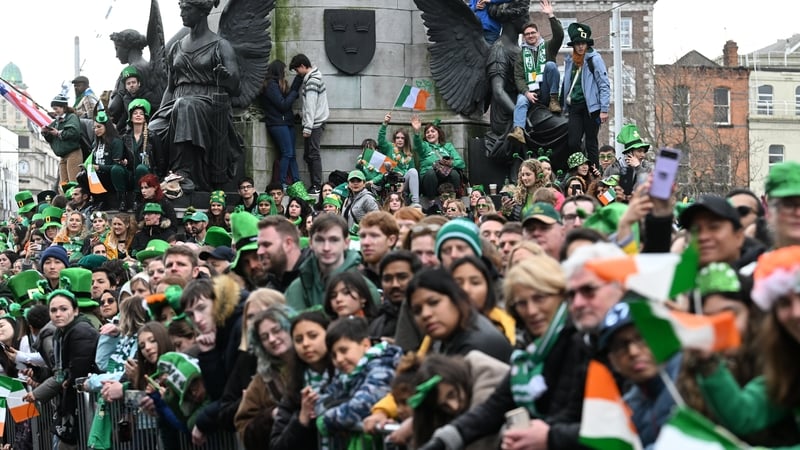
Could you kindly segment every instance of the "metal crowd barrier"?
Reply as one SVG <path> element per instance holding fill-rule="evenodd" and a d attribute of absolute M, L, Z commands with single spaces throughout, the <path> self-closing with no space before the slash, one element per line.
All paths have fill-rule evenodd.
<path fill-rule="evenodd" d="M 377 428 L 375 434 L 370 436 L 372 439 L 367 439 L 363 433 L 363 429 L 360 425 L 352 431 L 360 436 L 360 444 L 359 448 L 363 450 L 406 450 L 406 446 L 402 446 L 392 443 L 386 442 L 386 437 L 398 428 L 398 424 L 388 424 L 383 427 Z M 348 450 L 343 446 L 332 444 L 332 439 L 328 439 L 327 450 Z M 325 447 L 322 436 L 318 434 L 318 447 L 320 450 Z M 342 443 L 341 440 L 336 442 Z"/>

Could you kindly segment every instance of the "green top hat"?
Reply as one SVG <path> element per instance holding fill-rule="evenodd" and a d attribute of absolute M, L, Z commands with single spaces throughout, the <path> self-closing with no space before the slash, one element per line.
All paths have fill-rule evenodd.
<path fill-rule="evenodd" d="M 571 46 L 580 43 L 585 43 L 589 46 L 593 46 L 594 42 L 591 36 L 591 28 L 587 25 L 575 22 L 572 22 L 568 27 L 568 34 L 570 38 L 570 42 L 566 45 Z"/>
<path fill-rule="evenodd" d="M 128 107 L 129 118 L 129 122 L 132 115 L 133 110 L 137 108 L 144 109 L 145 117 L 148 118 L 150 117 L 151 107 L 150 103 L 145 99 L 139 98 L 131 101 Z"/>
<path fill-rule="evenodd" d="M 569 169 L 574 169 L 585 163 L 588 163 L 589 161 L 585 155 L 581 152 L 575 152 L 568 157 L 568 165 Z"/>
<path fill-rule="evenodd" d="M 47 204 L 51 202 L 53 198 L 57 196 L 58 194 L 53 190 L 43 190 L 37 194 L 37 199 L 38 203 L 43 204 Z"/>
<path fill-rule="evenodd" d="M 336 207 L 337 209 L 341 209 L 342 205 L 342 203 L 340 199 L 335 194 L 331 194 L 327 196 L 326 196 L 324 200 L 323 201 L 323 205 L 332 205 Z"/>
<path fill-rule="evenodd" d="M 650 144 L 644 142 L 640 137 L 637 126 L 633 124 L 627 124 L 622 127 L 616 139 L 617 142 L 623 144 L 624 148 L 623 153 L 631 151 L 638 148 L 642 148 L 646 151 L 650 148 Z"/>
<path fill-rule="evenodd" d="M 258 196 L 256 202 L 256 207 L 263 202 L 267 202 L 271 205 L 269 211 L 266 215 L 277 215 L 278 211 L 276 206 L 274 200 L 271 195 L 267 193 L 263 193 Z"/>
<path fill-rule="evenodd" d="M 150 377 L 155 379 L 163 375 L 167 375 L 166 383 L 170 388 L 179 398 L 179 405 L 183 413 L 187 415 L 191 412 L 192 405 L 185 402 L 186 395 L 193 381 L 197 379 L 201 379 L 201 370 L 199 366 L 198 360 L 182 353 L 176 352 L 167 352 L 160 356 L 157 363 L 157 372 Z"/>
<path fill-rule="evenodd" d="M 157 213 L 163 215 L 163 210 L 160 204 L 158 203 L 152 202 L 148 202 L 150 203 L 146 203 L 144 207 L 142 212 L 143 214 L 152 213 Z"/>
<path fill-rule="evenodd" d="M 223 208 L 226 204 L 226 195 L 224 191 L 220 190 L 216 190 L 216 191 L 211 192 L 210 196 L 209 203 L 217 203 L 222 204 Z"/>
<path fill-rule="evenodd" d="M 32 301 L 36 300 L 38 296 L 42 294 L 42 292 L 39 288 L 38 282 L 43 279 L 41 275 L 38 271 L 32 269 L 30 270 L 23 271 L 13 276 L 9 279 L 7 284 L 14 296 L 14 300 L 19 304 L 24 305 Z"/>
<path fill-rule="evenodd" d="M 18 192 L 15 196 L 15 200 L 20 214 L 25 214 L 29 212 L 36 207 L 36 202 L 33 195 L 31 191 L 27 190 Z"/>
<path fill-rule="evenodd" d="M 226 246 L 230 246 L 232 241 L 231 236 L 224 228 L 217 226 L 213 226 L 208 228 L 206 232 L 206 236 L 204 242 L 207 245 L 214 247 Z"/>
<path fill-rule="evenodd" d="M 788 161 L 782 163 L 771 165 L 765 185 L 765 192 L 769 198 L 779 198 L 800 196 L 800 163 L 793 161 Z"/>
<path fill-rule="evenodd" d="M 133 77 L 137 78 L 137 81 L 141 79 L 139 74 L 138 71 L 135 66 L 131 65 L 129 65 L 123 69 L 120 75 L 121 80 L 125 81 L 128 78 Z"/>
<path fill-rule="evenodd" d="M 64 211 L 63 209 L 56 207 L 51 206 L 46 208 L 42 213 L 44 223 L 41 227 L 42 230 L 52 227 L 61 227 L 61 219 L 63 215 Z"/>
<path fill-rule="evenodd" d="M 99 306 L 97 302 L 93 301 L 91 297 L 92 275 L 91 271 L 87 269 L 79 267 L 63 269 L 60 273 L 59 282 L 59 289 L 64 289 L 73 293 L 77 300 L 79 308 L 90 308 Z"/>
<path fill-rule="evenodd" d="M 240 211 L 242 212 L 234 212 L 231 216 L 231 220 L 232 238 L 233 246 L 236 251 L 236 257 L 232 263 L 231 268 L 235 269 L 239 261 L 242 252 L 255 250 L 259 247 L 257 242 L 258 234 L 258 218 L 249 212 Z"/>
<path fill-rule="evenodd" d="M 307 202 L 315 200 L 309 195 L 305 186 L 301 181 L 297 181 L 288 187 L 286 191 L 289 197 L 294 197 L 299 198 Z"/>
<path fill-rule="evenodd" d="M 109 119 L 108 116 L 104 110 L 100 110 L 102 111 L 98 111 L 95 117 L 95 122 L 103 124 L 107 123 Z"/>
<path fill-rule="evenodd" d="M 159 239 L 153 239 L 148 242 L 146 247 L 136 253 L 135 257 L 139 262 L 143 262 L 148 259 L 162 256 L 165 252 L 170 246 L 169 242 Z"/>

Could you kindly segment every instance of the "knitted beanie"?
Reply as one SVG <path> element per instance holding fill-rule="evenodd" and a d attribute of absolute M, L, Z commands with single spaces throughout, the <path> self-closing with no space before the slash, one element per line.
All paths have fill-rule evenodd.
<path fill-rule="evenodd" d="M 453 239 L 459 239 L 465 241 L 473 250 L 476 256 L 481 257 L 482 251 L 479 227 L 469 220 L 462 218 L 456 218 L 443 225 L 438 232 L 435 245 L 435 254 L 440 257 L 441 246 L 448 240 Z"/>
<path fill-rule="evenodd" d="M 43 251 L 40 256 L 40 260 L 43 264 L 48 258 L 55 258 L 59 260 L 64 263 L 65 267 L 70 267 L 69 259 L 66 251 L 63 246 L 57 245 L 52 245 Z"/>

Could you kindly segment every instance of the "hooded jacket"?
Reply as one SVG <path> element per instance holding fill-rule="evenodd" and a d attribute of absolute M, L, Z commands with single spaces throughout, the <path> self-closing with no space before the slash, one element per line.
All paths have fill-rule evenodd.
<path fill-rule="evenodd" d="M 584 60 L 583 67 L 580 72 L 581 80 L 580 80 L 586 102 L 588 112 L 591 113 L 598 111 L 606 113 L 609 111 L 610 97 L 610 88 L 609 81 L 605 64 L 602 58 L 597 51 L 587 49 Z M 564 77 L 562 85 L 562 107 L 566 113 L 569 109 L 569 105 L 566 104 L 566 99 L 570 92 L 572 85 L 572 70 L 574 63 L 571 55 L 567 55 L 565 59 L 565 64 Z M 588 69 L 593 66 L 593 71 Z"/>
<path fill-rule="evenodd" d="M 379 210 L 380 207 L 370 191 L 365 188 L 355 195 L 351 195 L 346 199 L 342 208 L 342 214 L 348 223 L 348 227 L 352 228 L 354 224 L 358 224 L 365 215 L 370 212 Z"/>
<path fill-rule="evenodd" d="M 362 261 L 360 253 L 349 249 L 345 251 L 343 264 L 332 271 L 327 278 L 320 273 L 317 257 L 312 253 L 301 265 L 299 269 L 299 276 L 290 284 L 285 293 L 287 304 L 296 311 L 301 311 L 316 305 L 323 306 L 325 302 L 324 298 L 326 285 L 330 276 L 350 270 L 357 270 Z M 370 290 L 374 304 L 379 304 L 380 296 L 375 285 L 365 278 Z"/>
<path fill-rule="evenodd" d="M 155 225 L 147 226 L 141 225 L 135 235 L 131 244 L 130 254 L 135 257 L 136 252 L 140 251 L 146 248 L 149 241 L 155 239 L 167 241 L 174 233 L 171 227 L 172 224 L 170 219 L 162 215 L 159 225 Z"/>
<path fill-rule="evenodd" d="M 77 115 L 73 113 L 66 113 L 64 117 L 56 120 L 49 125 L 60 132 L 59 136 L 54 136 L 50 134 L 45 134 L 44 138 L 50 145 L 56 156 L 64 157 L 76 150 L 80 150 L 81 128 L 80 121 Z"/>

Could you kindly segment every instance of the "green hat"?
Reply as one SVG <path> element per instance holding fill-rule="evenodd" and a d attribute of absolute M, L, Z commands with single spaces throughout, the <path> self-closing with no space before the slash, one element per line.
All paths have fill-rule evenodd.
<path fill-rule="evenodd" d="M 141 79 L 139 74 L 138 71 L 135 66 L 131 65 L 129 65 L 123 69 L 120 75 L 120 79 L 124 82 L 127 78 L 134 77 L 138 79 L 139 80 Z"/>
<path fill-rule="evenodd" d="M 89 270 L 93 270 L 99 267 L 109 259 L 105 256 L 101 255 L 90 254 L 82 257 L 78 261 L 78 266 Z"/>
<path fill-rule="evenodd" d="M 226 204 L 226 194 L 224 191 L 220 190 L 215 190 L 217 191 L 212 191 L 210 195 L 209 203 L 217 203 L 222 204 L 223 208 Z"/>
<path fill-rule="evenodd" d="M 738 293 L 742 288 L 741 282 L 735 270 L 727 263 L 714 262 L 701 269 L 696 278 L 696 285 L 702 297 L 712 294 Z"/>
<path fill-rule="evenodd" d="M 103 124 L 107 123 L 109 119 L 108 116 L 104 110 L 99 110 L 101 111 L 98 111 L 95 117 L 95 121 L 98 123 L 103 123 Z"/>
<path fill-rule="evenodd" d="M 598 209 L 584 221 L 583 228 L 590 228 L 600 232 L 608 236 L 617 231 L 618 225 L 627 208 L 626 204 L 619 202 L 614 202 Z"/>
<path fill-rule="evenodd" d="M 274 200 L 271 195 L 267 193 L 263 193 L 258 196 L 256 202 L 256 206 L 263 202 L 267 202 L 271 205 L 269 211 L 266 215 L 277 215 L 278 211 L 276 206 Z"/>
<path fill-rule="evenodd" d="M 160 356 L 157 363 L 157 372 L 150 377 L 154 379 L 163 375 L 167 375 L 166 384 L 179 398 L 179 405 L 182 412 L 188 416 L 191 412 L 192 405 L 185 402 L 185 398 L 191 384 L 196 379 L 201 379 L 201 370 L 199 366 L 198 360 L 183 353 L 175 352 L 167 352 Z"/>
<path fill-rule="evenodd" d="M 480 185 L 476 185 L 472 186 L 472 191 L 478 191 L 485 195 L 486 193 L 485 187 L 481 184 Z"/>
<path fill-rule="evenodd" d="M 286 191 L 289 197 L 294 197 L 299 198 L 307 202 L 315 200 L 309 195 L 304 184 L 299 180 L 288 187 Z"/>
<path fill-rule="evenodd" d="M 332 191 L 332 193 L 338 195 L 341 200 L 343 200 L 347 198 L 349 194 L 349 189 L 348 191 L 347 183 L 345 182 L 335 187 Z"/>
<path fill-rule="evenodd" d="M 352 179 L 358 179 L 362 181 L 366 181 L 366 178 L 364 174 L 361 170 L 352 170 L 348 175 L 347 179 L 348 181 Z"/>
<path fill-rule="evenodd" d="M 188 215 L 184 215 L 182 219 L 183 223 L 190 221 L 197 222 L 208 222 L 209 220 L 207 214 L 201 211 L 196 211 Z"/>
<path fill-rule="evenodd" d="M 143 214 L 152 213 L 157 213 L 163 215 L 163 210 L 160 204 L 158 203 L 153 202 L 149 202 L 145 204 L 145 205 L 142 212 Z"/>
<path fill-rule="evenodd" d="M 591 36 L 591 28 L 587 25 L 575 22 L 572 22 L 568 27 L 568 34 L 570 38 L 570 42 L 566 45 L 571 46 L 580 43 L 585 43 L 589 46 L 593 46 L 594 42 Z"/>
<path fill-rule="evenodd" d="M 535 202 L 527 212 L 522 222 L 522 226 L 531 221 L 536 220 L 544 223 L 548 225 L 552 225 L 556 223 L 562 224 L 562 218 L 551 203 L 543 202 Z"/>
<path fill-rule="evenodd" d="M 770 167 L 765 186 L 765 192 L 769 198 L 779 198 L 800 196 L 800 163 L 793 161 L 789 161 L 781 163 L 775 164 Z"/>
<path fill-rule="evenodd" d="M 231 268 L 235 269 L 239 261 L 242 252 L 257 250 L 258 246 L 257 240 L 258 238 L 258 218 L 249 212 L 240 211 L 242 212 L 234 212 L 231 216 L 231 223 L 233 247 L 236 251 L 236 257 L 232 263 Z"/>
<path fill-rule="evenodd" d="M 169 242 L 159 239 L 153 239 L 148 242 L 146 247 L 136 253 L 135 257 L 139 262 L 143 262 L 148 259 L 162 256 L 165 252 L 170 246 Z"/>
<path fill-rule="evenodd" d="M 36 202 L 32 193 L 30 190 L 19 191 L 15 196 L 15 201 L 17 205 L 20 214 L 25 214 L 29 212 L 36 207 Z"/>
<path fill-rule="evenodd" d="M 606 186 L 613 187 L 618 186 L 620 178 L 619 175 L 615 174 L 600 180 L 600 183 Z"/>
<path fill-rule="evenodd" d="M 132 100 L 128 106 L 129 120 L 130 123 L 130 118 L 134 109 L 139 108 L 144 110 L 145 115 L 146 119 L 150 117 L 151 107 L 150 103 L 146 99 L 138 98 L 133 100 Z"/>
<path fill-rule="evenodd" d="M 646 151 L 650 148 L 650 144 L 646 143 L 641 139 L 637 126 L 633 124 L 628 124 L 623 126 L 618 135 L 616 141 L 624 146 L 623 153 L 626 153 L 633 150 L 633 149 L 642 148 Z"/>
<path fill-rule="evenodd" d="M 41 213 L 36 213 L 31 217 L 31 221 L 34 222 L 38 220 L 42 220 L 44 219 L 44 215 Z M 48 207 L 45 204 L 45 208 L 42 209 L 45 209 Z"/>
<path fill-rule="evenodd" d="M 329 194 L 331 195 L 326 196 L 324 200 L 323 201 L 323 206 L 326 205 L 332 205 L 336 207 L 337 209 L 341 209 L 342 205 L 341 199 L 340 201 L 338 197 L 338 196 L 334 194 Z"/>
<path fill-rule="evenodd" d="M 42 275 L 36 270 L 31 269 L 23 271 L 13 276 L 9 279 L 7 284 L 9 289 L 13 294 L 16 302 L 23 305 L 35 300 L 43 294 L 39 287 L 38 282 L 43 279 Z"/>
<path fill-rule="evenodd" d="M 64 289 L 73 293 L 77 300 L 79 308 L 90 308 L 100 306 L 91 297 L 92 273 L 90 270 L 80 267 L 63 269 L 60 273 L 59 282 L 59 289 Z"/>
<path fill-rule="evenodd" d="M 224 228 L 217 226 L 211 226 L 206 231 L 206 236 L 204 242 L 207 245 L 214 247 L 226 246 L 230 246 L 232 241 L 231 235 Z"/>
<path fill-rule="evenodd" d="M 440 255 L 441 247 L 447 240 L 454 239 L 459 239 L 467 243 L 472 249 L 476 256 L 481 257 L 482 251 L 479 228 L 475 223 L 470 220 L 463 218 L 456 218 L 445 223 L 439 230 L 436 237 L 435 252 L 438 258 Z"/>
<path fill-rule="evenodd" d="M 576 168 L 585 163 L 588 163 L 589 161 L 585 155 L 581 152 L 575 152 L 568 157 L 568 169 L 572 169 Z"/>
<path fill-rule="evenodd" d="M 61 227 L 61 219 L 64 213 L 63 209 L 56 207 L 51 206 L 46 208 L 42 213 L 44 223 L 41 227 L 42 230 L 52 227 Z"/>

